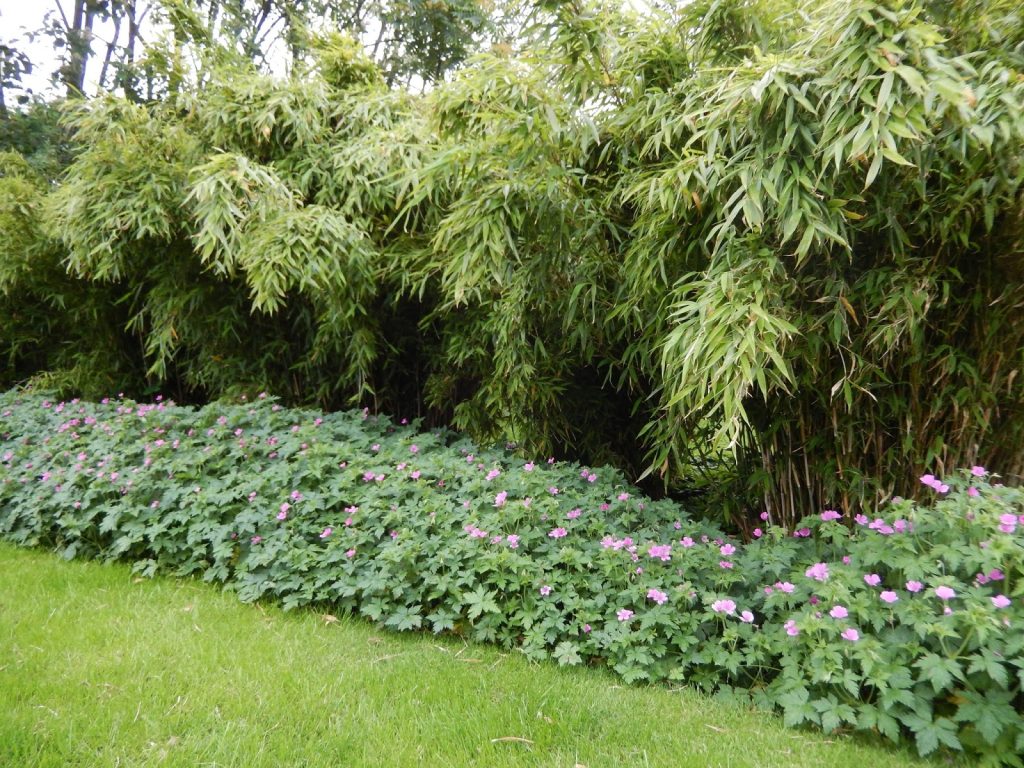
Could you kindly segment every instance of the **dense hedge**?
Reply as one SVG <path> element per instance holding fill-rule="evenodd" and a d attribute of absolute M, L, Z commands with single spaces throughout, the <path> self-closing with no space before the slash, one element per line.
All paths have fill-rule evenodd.
<path fill-rule="evenodd" d="M 628 12 L 618 0 L 539 1 L 521 38 L 474 58 L 426 95 L 391 89 L 357 45 L 333 35 L 320 39 L 285 80 L 209 57 L 193 80 L 181 73 L 163 99 L 148 104 L 112 96 L 71 104 L 64 117 L 75 150 L 65 173 L 0 155 L 0 388 L 35 381 L 73 396 L 124 390 L 139 397 L 158 390 L 195 402 L 266 388 L 292 404 L 410 410 L 487 442 L 512 439 L 527 450 L 613 464 L 677 490 L 724 489 L 713 508 L 750 516 L 765 507 L 791 527 L 809 506 L 863 505 L 918 492 L 915 479 L 926 468 L 992 464 L 1010 477 L 1024 473 L 1024 321 L 1024 219 L 1024 19 L 1017 0 L 701 0 Z"/>
<path fill-rule="evenodd" d="M 813 510 L 792 532 L 766 520 L 748 544 L 688 518 L 674 503 L 640 497 L 613 471 L 547 460 L 525 463 L 505 450 L 481 449 L 451 432 L 429 432 L 363 412 L 325 414 L 281 408 L 269 399 L 192 410 L 164 402 L 53 402 L 38 394 L 9 392 L 0 396 L 0 535 L 22 545 L 55 547 L 65 556 L 131 559 L 139 572 L 193 575 L 234 589 L 243 600 L 274 599 L 289 607 L 315 603 L 358 614 L 395 629 L 445 631 L 521 649 L 529 658 L 607 665 L 628 680 L 676 680 L 782 710 L 788 723 L 877 732 L 894 741 L 913 737 L 920 752 L 965 749 L 996 764 L 1019 765 L 1024 745 L 1024 634 L 1024 493 L 995 483 L 981 466 L 942 480 L 923 477 L 935 503 L 894 502 L 879 519 L 848 519 L 841 511 Z"/>

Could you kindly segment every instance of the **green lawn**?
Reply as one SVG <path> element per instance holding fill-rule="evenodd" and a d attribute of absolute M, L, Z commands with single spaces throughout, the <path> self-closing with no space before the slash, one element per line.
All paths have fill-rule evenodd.
<path fill-rule="evenodd" d="M 398 635 L 376 630 L 364 622 L 243 604 L 205 584 L 162 579 L 139 581 L 124 566 L 62 562 L 50 554 L 0 545 L 0 766 L 15 768 L 46 766 L 486 766 L 684 766 L 886 767 L 922 764 L 906 754 L 851 739 L 785 729 L 779 719 L 710 701 L 690 691 L 625 686 L 609 674 L 593 670 L 563 670 L 549 664 L 532 664 L 516 654 L 425 635 Z"/>

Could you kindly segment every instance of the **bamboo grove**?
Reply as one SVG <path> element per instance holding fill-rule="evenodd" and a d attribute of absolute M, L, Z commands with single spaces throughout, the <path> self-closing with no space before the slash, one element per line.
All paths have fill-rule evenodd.
<path fill-rule="evenodd" d="M 513 442 L 529 456 L 556 454 L 614 463 L 674 492 L 702 492 L 719 515 L 741 524 L 764 509 L 783 525 L 826 505 L 871 508 L 889 496 L 913 494 L 918 473 L 983 463 L 1012 480 L 1024 470 L 1024 255 L 1021 187 L 1024 128 L 1024 13 L 1010 0 L 708 0 L 635 11 L 588 1 L 538 5 L 527 33 L 476 55 L 422 96 L 388 84 L 378 68 L 344 35 L 320 35 L 305 64 L 286 79 L 212 58 L 198 77 L 149 102 L 111 96 L 68 101 L 61 112 L 72 143 L 66 169 L 55 177 L 15 152 L 0 156 L 0 306 L 3 386 L 31 383 L 85 396 L 159 391 L 193 402 L 269 390 L 291 402 L 364 406 L 465 430 L 480 440 Z"/>

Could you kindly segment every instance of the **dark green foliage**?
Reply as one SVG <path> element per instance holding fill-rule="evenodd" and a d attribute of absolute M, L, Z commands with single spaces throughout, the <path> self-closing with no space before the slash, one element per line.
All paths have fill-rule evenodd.
<path fill-rule="evenodd" d="M 0 395 L 0 535 L 21 545 L 53 547 L 64 556 L 130 560 L 137 572 L 193 576 L 231 588 L 242 600 L 274 599 L 288 608 L 312 604 L 360 615 L 391 629 L 449 632 L 519 650 L 531 659 L 608 666 L 627 681 L 680 682 L 783 713 L 788 724 L 874 733 L 892 741 L 912 740 L 920 753 L 963 751 L 989 765 L 1021 765 L 1024 649 L 1024 491 L 1000 485 L 980 466 L 929 483 L 936 499 L 926 504 L 899 500 L 874 520 L 829 511 L 799 519 L 797 531 L 763 521 L 763 535 L 746 545 L 688 517 L 676 504 L 639 496 L 615 470 L 552 462 L 525 463 L 506 450 L 480 449 L 452 432 L 426 432 L 360 411 L 330 414 L 284 409 L 263 398 L 191 409 L 164 402 L 57 403 L 37 394 L 10 392 Z"/>

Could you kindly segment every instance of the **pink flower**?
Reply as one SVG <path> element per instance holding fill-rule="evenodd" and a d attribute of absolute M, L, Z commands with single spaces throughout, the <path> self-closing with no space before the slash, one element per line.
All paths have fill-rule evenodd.
<path fill-rule="evenodd" d="M 1004 595 L 1000 594 L 991 598 L 991 602 L 997 609 L 1001 609 L 1006 608 L 1011 605 L 1011 600 Z"/>
<path fill-rule="evenodd" d="M 584 633 L 590 633 L 592 629 L 590 623 L 585 623 L 587 624 L 584 624 L 582 629 Z"/>
<path fill-rule="evenodd" d="M 980 496 L 980 491 L 976 487 L 972 486 L 968 488 L 968 496 L 975 498 Z"/>
<path fill-rule="evenodd" d="M 768 521 L 769 517 L 769 515 L 767 511 L 763 511 L 759 516 L 762 521 Z"/>
<path fill-rule="evenodd" d="M 486 480 L 490 481 L 498 477 L 501 473 L 499 469 L 496 468 L 491 470 L 487 473 Z"/>
<path fill-rule="evenodd" d="M 920 581 L 911 580 L 906 583 L 906 588 L 909 592 L 916 593 L 922 590 L 924 585 Z"/>
<path fill-rule="evenodd" d="M 951 588 L 943 585 L 936 588 L 935 590 L 935 594 L 939 599 L 944 600 L 953 599 L 956 595 L 955 591 Z"/>
<path fill-rule="evenodd" d="M 799 630 L 796 626 L 796 621 L 791 619 L 785 622 L 784 627 L 787 635 L 791 636 L 795 636 L 799 635 Z"/>
<path fill-rule="evenodd" d="M 825 510 L 820 516 L 822 521 L 833 521 L 838 520 L 842 517 L 840 513 L 834 510 Z"/>
<path fill-rule="evenodd" d="M 590 483 L 594 483 L 597 479 L 597 475 L 593 473 L 591 473 L 586 476 L 586 480 Z"/>
<path fill-rule="evenodd" d="M 351 548 L 345 552 L 345 556 L 350 559 L 354 557 L 356 553 L 356 549 L 355 548 Z"/>
<path fill-rule="evenodd" d="M 494 507 L 501 507 L 505 505 L 507 499 L 508 491 L 501 491 L 495 496 L 494 503 Z"/>
<path fill-rule="evenodd" d="M 762 537 L 763 533 L 763 532 L 761 528 L 755 528 L 752 533 L 754 537 L 754 538 L 758 538 Z"/>
<path fill-rule="evenodd" d="M 847 628 L 840 634 L 843 638 L 851 642 L 855 642 L 859 640 L 860 636 L 857 630 L 853 628 Z"/>
<path fill-rule="evenodd" d="M 534 463 L 530 462 L 528 462 L 524 465 L 523 469 L 527 472 L 531 472 L 534 471 L 535 467 Z"/>
<path fill-rule="evenodd" d="M 392 530 L 389 535 L 393 540 L 397 540 L 399 534 L 397 530 Z"/>
<path fill-rule="evenodd" d="M 864 578 L 865 583 L 872 587 L 876 586 L 880 583 L 881 579 L 879 575 L 874 573 L 869 574 L 865 574 L 863 578 Z"/>
<path fill-rule="evenodd" d="M 300 501 L 302 498 L 302 494 L 297 490 L 293 490 L 290 495 L 290 498 L 294 501 Z"/>
<path fill-rule="evenodd" d="M 881 592 L 879 596 L 882 601 L 891 604 L 897 602 L 899 598 L 896 592 L 890 590 L 886 590 Z"/>
<path fill-rule="evenodd" d="M 559 489 L 557 487 L 553 486 L 548 488 L 548 492 L 552 495 L 556 495 L 559 493 Z"/>
<path fill-rule="evenodd" d="M 741 620 L 746 623 L 752 623 L 754 619 L 754 615 L 748 610 L 744 610 L 740 615 Z"/>
<path fill-rule="evenodd" d="M 567 532 L 565 528 L 561 527 L 557 527 L 552 530 L 547 535 L 552 538 L 561 538 L 566 536 Z"/>
<path fill-rule="evenodd" d="M 735 553 L 736 549 L 732 544 L 726 544 L 720 547 L 720 551 L 721 555 L 725 556 L 729 556 Z"/>
<path fill-rule="evenodd" d="M 543 585 L 545 586 L 541 586 L 539 591 L 542 596 L 546 596 L 551 595 L 552 587 L 548 585 Z"/>
<path fill-rule="evenodd" d="M 332 534 L 333 530 L 331 527 L 326 527 L 320 535 L 320 539 L 324 539 L 328 537 Z"/>
<path fill-rule="evenodd" d="M 648 590 L 647 597 L 659 605 L 666 603 L 668 599 L 668 595 L 660 590 L 652 588 Z"/>
<path fill-rule="evenodd" d="M 258 536 L 255 536 L 251 537 L 251 543 L 254 544 L 258 544 L 262 542 L 262 537 L 257 535 Z"/>
<path fill-rule="evenodd" d="M 721 600 L 718 600 L 712 603 L 711 608 L 715 613 L 723 613 L 727 615 L 731 615 L 735 612 L 736 606 L 735 602 L 730 599 L 725 599 Z"/>
<path fill-rule="evenodd" d="M 794 591 L 795 587 L 792 583 L 786 582 L 777 582 L 775 585 L 776 588 L 783 592 L 788 594 Z"/>
<path fill-rule="evenodd" d="M 719 562 L 720 568 L 725 569 L 733 569 L 733 563 L 727 560 L 723 560 Z"/>
<path fill-rule="evenodd" d="M 625 622 L 631 619 L 634 614 L 634 612 L 628 609 L 619 609 L 616 615 L 618 620 L 621 622 Z"/>
<path fill-rule="evenodd" d="M 826 563 L 820 562 L 809 567 L 805 572 L 805 576 L 821 582 L 827 581 L 829 577 L 829 571 Z"/>
<path fill-rule="evenodd" d="M 413 444 L 409 446 L 409 451 L 414 454 L 418 453 L 419 449 L 418 445 L 414 444 Z"/>
<path fill-rule="evenodd" d="M 506 538 L 510 548 L 515 549 L 519 547 L 519 542 L 520 536 L 513 534 L 509 534 Z"/>
<path fill-rule="evenodd" d="M 669 561 L 671 558 L 671 545 L 651 545 L 647 552 L 648 556 L 655 559 L 659 559 L 665 562 Z"/>
<path fill-rule="evenodd" d="M 987 474 L 987 470 L 982 466 L 976 466 L 971 466 L 971 474 L 976 477 L 983 477 Z"/>
<path fill-rule="evenodd" d="M 582 513 L 581 509 L 577 508 L 572 510 L 566 514 L 566 518 L 572 520 L 570 519 L 575 519 L 579 517 Z"/>
<path fill-rule="evenodd" d="M 691 548 L 695 546 L 694 540 L 690 536 L 685 536 L 680 540 L 680 544 L 685 548 Z"/>
<path fill-rule="evenodd" d="M 414 480 L 418 480 L 421 476 L 421 471 L 417 470 L 415 470 L 409 474 L 410 478 Z"/>
<path fill-rule="evenodd" d="M 865 515 L 861 514 L 857 514 L 854 519 L 857 524 L 862 526 L 868 524 L 868 519 Z"/>
<path fill-rule="evenodd" d="M 630 498 L 630 494 L 628 493 L 623 492 L 618 495 L 618 497 L 617 497 L 619 501 L 626 501 Z"/>
<path fill-rule="evenodd" d="M 836 605 L 838 606 L 833 607 L 829 613 L 829 615 L 836 619 L 842 619 L 848 617 L 848 611 L 845 607 Z"/>

